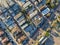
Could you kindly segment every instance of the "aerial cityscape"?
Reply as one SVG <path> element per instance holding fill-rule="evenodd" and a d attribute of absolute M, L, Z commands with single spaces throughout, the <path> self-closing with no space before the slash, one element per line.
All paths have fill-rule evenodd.
<path fill-rule="evenodd" d="M 0 45 L 60 45 L 60 0 L 0 0 Z"/>

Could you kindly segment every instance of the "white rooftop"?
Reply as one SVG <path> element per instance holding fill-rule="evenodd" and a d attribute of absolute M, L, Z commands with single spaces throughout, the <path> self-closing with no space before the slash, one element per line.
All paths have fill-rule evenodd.
<path fill-rule="evenodd" d="M 46 9 L 42 11 L 42 15 L 45 15 L 51 11 L 49 10 L 51 9 L 47 8 Z"/>

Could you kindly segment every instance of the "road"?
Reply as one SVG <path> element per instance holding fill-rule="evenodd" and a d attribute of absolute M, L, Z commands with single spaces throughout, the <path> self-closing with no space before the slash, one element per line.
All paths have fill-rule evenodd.
<path fill-rule="evenodd" d="M 60 45 L 60 37 L 55 37 L 55 36 L 51 34 L 51 35 L 53 38 L 52 42 L 53 41 L 54 41 L 54 45 Z"/>

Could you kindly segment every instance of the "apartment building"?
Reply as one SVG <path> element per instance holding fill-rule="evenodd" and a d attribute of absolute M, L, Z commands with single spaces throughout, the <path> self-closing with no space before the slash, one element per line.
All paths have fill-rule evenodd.
<path fill-rule="evenodd" d="M 8 33 L 7 35 L 7 33 L 4 29 L 0 28 L 0 45 L 16 45 L 16 44 L 10 36 Z"/>
<path fill-rule="evenodd" d="M 8 2 L 9 8 L 5 8 L 2 10 L 2 13 L 0 17 L 8 29 L 10 29 L 8 30 L 11 33 L 16 42 L 19 44 L 22 43 L 23 45 L 29 42 L 29 40 L 28 37 L 32 38 L 32 39 L 37 39 L 32 37 L 37 37 L 38 36 L 38 34 L 36 36 L 35 33 L 37 33 L 38 29 L 37 29 L 39 27 L 39 28 L 42 28 L 43 27 L 43 29 L 45 29 L 45 27 L 48 27 L 48 26 L 45 26 L 43 27 L 44 23 L 46 23 L 46 19 L 42 17 L 42 14 L 43 16 L 46 16 L 46 14 L 48 14 L 50 12 L 50 9 L 44 5 L 42 4 L 40 5 L 40 4 L 42 0 L 32 0 L 32 2 L 27 0 L 18 0 L 17 2 L 19 1 L 19 3 L 20 5 L 18 5 L 18 3 L 15 2 L 15 3 L 13 3 L 11 2 L 11 4 L 9 4 L 9 2 Z M 37 6 L 37 7 L 41 12 L 40 14 L 39 11 L 36 8 L 35 6 Z M 27 34 L 28 36 L 25 35 Z M 33 3 L 35 3 L 33 4 Z M 24 10 L 22 11 L 22 10 Z M 24 30 L 22 31 L 22 30 Z M 26 32 L 24 33 L 24 32 Z M 41 33 L 39 32 L 39 33 Z M 25 34 L 25 33 L 27 33 Z M 32 23 L 32 24 L 31 23 Z M 46 24 L 47 25 L 47 24 Z M 9 44 L 10 44 L 10 43 Z M 28 45 L 28 44 L 27 45 Z"/>

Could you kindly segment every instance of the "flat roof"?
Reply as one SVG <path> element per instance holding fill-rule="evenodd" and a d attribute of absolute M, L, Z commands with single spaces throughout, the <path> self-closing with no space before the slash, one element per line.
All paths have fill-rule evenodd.
<path fill-rule="evenodd" d="M 41 12 L 43 13 L 41 14 L 45 15 L 51 11 L 49 10 L 51 9 L 47 8 Z"/>

